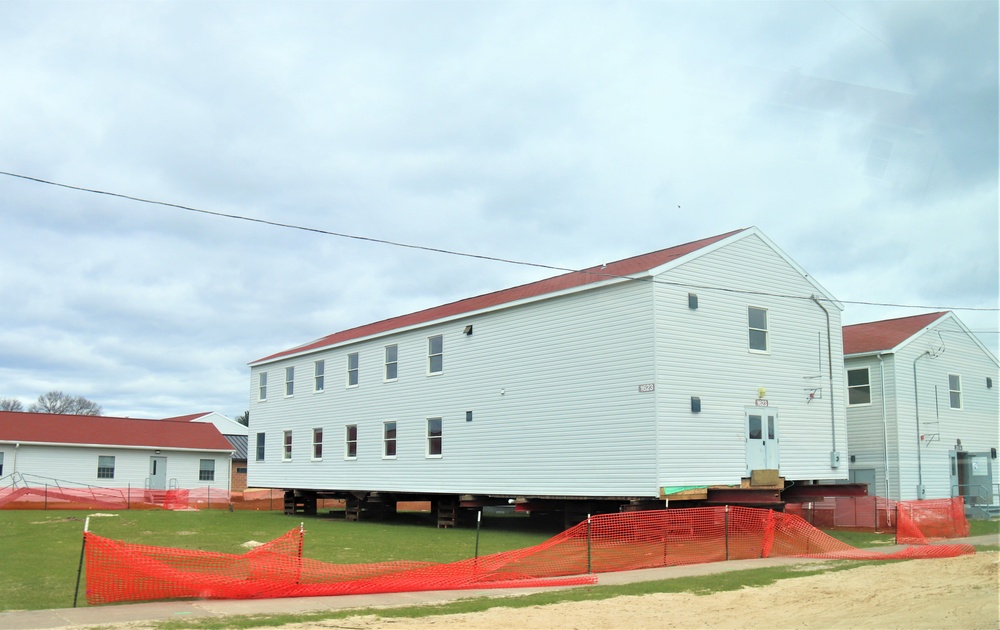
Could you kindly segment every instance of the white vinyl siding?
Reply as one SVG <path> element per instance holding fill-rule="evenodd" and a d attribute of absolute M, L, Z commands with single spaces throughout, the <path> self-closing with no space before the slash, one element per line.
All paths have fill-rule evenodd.
<path fill-rule="evenodd" d="M 825 312 L 808 297 L 823 292 L 755 233 L 660 271 L 661 283 L 611 280 L 595 286 L 358 339 L 301 356 L 287 357 L 252 367 L 255 372 L 322 357 L 339 362 L 356 352 L 366 373 L 384 369 L 386 345 L 398 346 L 397 381 L 390 387 L 363 387 L 337 395 L 299 397 L 256 407 L 254 426 L 273 433 L 289 427 L 305 432 L 329 418 L 348 418 L 357 428 L 356 459 L 326 458 L 321 471 L 300 460 L 278 467 L 251 467 L 249 483 L 262 487 L 329 489 L 376 489 L 388 492 L 659 498 L 661 486 L 739 484 L 746 473 L 744 407 L 755 403 L 758 388 L 767 388 L 769 403 L 780 411 L 781 474 L 790 480 L 847 480 L 846 401 L 839 305 L 824 301 L 830 315 L 829 338 Z M 767 311 L 767 353 L 748 352 L 748 303 Z M 446 430 L 441 459 L 428 459 L 427 417 L 440 417 Z M 688 287 L 669 283 L 754 291 L 752 302 L 743 293 L 698 289 L 698 309 L 689 308 Z M 387 418 L 396 422 L 394 461 L 384 460 Z M 430 374 L 433 337 L 440 337 L 441 371 L 432 378 L 413 378 Z M 841 452 L 845 463 L 832 470 L 830 451 Z M 701 398 L 702 412 L 692 415 L 690 398 Z M 474 319 L 475 335 L 464 335 L 464 328 Z M 828 347 L 832 347 L 833 376 L 828 369 Z M 818 391 L 811 403 L 807 387 Z"/>

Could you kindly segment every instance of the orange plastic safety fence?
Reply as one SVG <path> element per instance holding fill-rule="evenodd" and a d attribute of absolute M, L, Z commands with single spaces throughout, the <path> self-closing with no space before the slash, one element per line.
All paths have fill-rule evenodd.
<path fill-rule="evenodd" d="M 970 527 L 965 515 L 964 499 L 960 496 L 948 499 L 909 501 L 897 503 L 896 542 L 902 544 L 924 544 L 935 541 L 968 536 Z"/>
<path fill-rule="evenodd" d="M 595 516 L 537 546 L 444 564 L 406 561 L 344 565 L 329 564 L 301 557 L 302 533 L 298 528 L 260 547 L 238 555 L 137 545 L 86 534 L 87 600 L 90 604 L 181 598 L 264 598 L 508 587 L 529 587 L 592 584 L 596 573 L 773 556 L 805 556 L 864 560 L 945 557 L 975 552 L 972 547 L 962 545 L 911 547 L 890 554 L 856 549 L 824 534 L 797 516 L 765 510 L 735 507 L 721 507 L 621 513 Z"/>

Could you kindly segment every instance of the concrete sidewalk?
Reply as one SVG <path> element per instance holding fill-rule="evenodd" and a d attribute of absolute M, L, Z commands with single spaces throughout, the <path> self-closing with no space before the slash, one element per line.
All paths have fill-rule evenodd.
<path fill-rule="evenodd" d="M 476 597 L 507 597 L 576 587 L 554 587 L 525 589 L 486 589 L 451 591 L 435 591 L 318 597 L 251 600 L 205 600 L 160 602 L 0 613 L 0 629 L 13 630 L 89 627 L 128 622 L 174 621 L 216 616 L 299 613 L 352 609 L 370 609 L 435 604 Z M 784 557 L 731 561 L 598 574 L 598 585 L 615 585 L 684 577 L 709 575 L 748 569 L 826 562 L 830 560 L 813 558 Z M 946 541 L 938 544 L 1000 545 L 1000 536 L 989 535 Z M 889 552 L 904 548 L 899 545 L 876 550 Z"/>

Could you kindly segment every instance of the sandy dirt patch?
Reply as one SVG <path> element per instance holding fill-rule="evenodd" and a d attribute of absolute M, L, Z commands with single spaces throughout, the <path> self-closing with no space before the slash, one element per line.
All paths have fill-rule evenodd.
<path fill-rule="evenodd" d="M 636 597 L 620 597 L 602 601 L 559 604 L 520 609 L 498 607 L 480 613 L 438 616 L 415 619 L 382 619 L 374 615 L 283 626 L 283 628 L 348 628 L 353 629 L 398 628 L 407 630 L 452 628 L 492 630 L 514 626 L 523 629 L 586 629 L 749 628 L 772 629 L 798 628 L 849 629 L 998 629 L 1000 625 L 1000 566 L 997 552 L 981 552 L 975 555 L 944 559 L 918 560 L 861 567 L 845 571 L 786 579 L 769 586 L 702 596 L 686 594 L 660 594 Z"/>

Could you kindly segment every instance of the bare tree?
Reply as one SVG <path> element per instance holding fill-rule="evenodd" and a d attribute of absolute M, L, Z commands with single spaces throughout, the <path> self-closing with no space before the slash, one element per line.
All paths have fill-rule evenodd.
<path fill-rule="evenodd" d="M 103 410 L 101 406 L 83 397 L 67 395 L 60 391 L 52 391 L 39 396 L 36 402 L 30 405 L 27 412 L 39 413 L 99 416 L 103 414 Z"/>
<path fill-rule="evenodd" d="M 23 406 L 19 399 L 7 398 L 0 398 L 0 411 L 5 411 L 20 412 L 24 411 Z"/>

